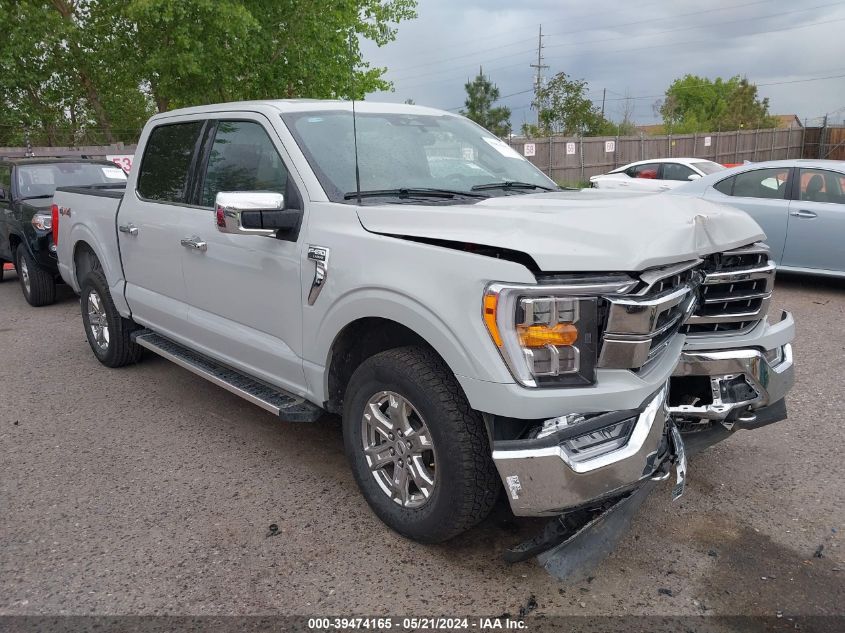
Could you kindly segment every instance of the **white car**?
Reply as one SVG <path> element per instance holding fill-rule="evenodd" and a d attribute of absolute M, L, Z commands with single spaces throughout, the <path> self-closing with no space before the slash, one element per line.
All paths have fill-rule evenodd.
<path fill-rule="evenodd" d="M 669 190 L 682 184 L 725 169 L 723 165 L 705 159 L 689 158 L 669 158 L 634 162 L 616 169 L 606 174 L 590 177 L 590 183 L 593 188 L 655 192 Z"/>

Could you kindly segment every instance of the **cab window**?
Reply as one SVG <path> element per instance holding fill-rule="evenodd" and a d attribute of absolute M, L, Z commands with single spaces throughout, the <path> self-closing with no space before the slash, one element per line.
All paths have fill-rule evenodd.
<path fill-rule="evenodd" d="M 186 201 L 189 172 L 197 143 L 203 126 L 203 121 L 190 122 L 157 126 L 151 133 L 147 141 L 139 172 L 137 190 L 141 197 L 154 201 L 182 203 Z"/>
<path fill-rule="evenodd" d="M 219 121 L 209 156 L 202 188 L 200 204 L 207 207 L 213 206 L 217 193 L 224 191 L 270 191 L 284 194 L 287 182 L 287 170 L 267 133 L 261 124 L 249 121 Z"/>

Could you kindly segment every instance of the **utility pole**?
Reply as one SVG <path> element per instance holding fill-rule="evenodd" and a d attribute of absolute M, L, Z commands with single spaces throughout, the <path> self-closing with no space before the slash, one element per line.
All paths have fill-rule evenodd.
<path fill-rule="evenodd" d="M 603 120 L 605 113 L 606 88 L 603 88 L 603 95 L 602 99 L 601 114 Z"/>
<path fill-rule="evenodd" d="M 540 25 L 539 30 L 537 58 L 537 64 L 530 64 L 530 67 L 536 69 L 534 90 L 535 98 L 535 103 L 538 103 L 538 95 L 543 83 L 542 71 L 549 68 L 549 66 L 544 64 L 542 52 L 543 48 L 543 42 L 542 25 Z M 540 110 L 538 106 L 537 111 L 537 124 L 540 125 Z"/>

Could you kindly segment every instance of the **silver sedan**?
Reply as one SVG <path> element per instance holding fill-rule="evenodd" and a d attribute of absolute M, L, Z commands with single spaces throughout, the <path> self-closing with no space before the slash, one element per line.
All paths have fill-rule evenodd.
<path fill-rule="evenodd" d="M 845 161 L 799 159 L 753 163 L 712 174 L 674 189 L 669 195 L 684 195 L 700 197 L 744 210 L 758 222 L 766 234 L 773 258 L 781 270 L 820 275 L 845 277 Z"/>

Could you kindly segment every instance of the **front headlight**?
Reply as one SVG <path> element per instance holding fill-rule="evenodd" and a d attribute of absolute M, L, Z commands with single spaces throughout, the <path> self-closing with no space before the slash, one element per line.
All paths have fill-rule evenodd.
<path fill-rule="evenodd" d="M 558 286 L 522 286 L 494 283 L 486 289 L 483 302 L 483 318 L 490 335 L 515 379 L 525 387 L 552 386 L 584 386 L 594 384 L 599 335 L 598 328 L 598 307 L 600 295 L 624 292 L 633 284 L 629 277 L 620 280 L 577 283 Z"/>

